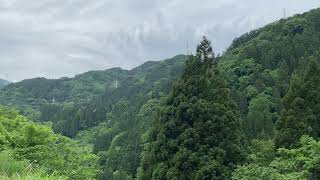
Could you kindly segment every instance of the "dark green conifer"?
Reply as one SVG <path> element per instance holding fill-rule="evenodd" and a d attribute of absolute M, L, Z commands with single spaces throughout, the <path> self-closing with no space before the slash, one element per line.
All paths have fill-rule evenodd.
<path fill-rule="evenodd" d="M 177 180 L 198 179 L 206 180 L 217 179 L 229 179 L 231 171 L 238 162 L 242 160 L 240 141 L 242 136 L 240 128 L 239 115 L 235 103 L 230 99 L 228 90 L 224 80 L 217 67 L 210 42 L 204 37 L 197 49 L 197 55 L 188 60 L 184 74 L 176 83 L 173 90 L 162 107 L 159 114 L 157 121 L 149 134 L 149 141 L 146 145 L 146 149 L 142 156 L 142 163 L 138 175 L 138 179 L 144 180 L 157 179 Z"/>
<path fill-rule="evenodd" d="M 319 64 L 315 61 L 311 61 L 308 66 L 304 74 L 300 78 L 298 75 L 294 75 L 291 81 L 289 90 L 283 100 L 283 104 L 284 108 L 281 119 L 277 123 L 276 127 L 277 131 L 275 139 L 275 143 L 277 147 L 294 147 L 298 142 L 301 136 L 305 134 L 315 137 L 319 137 L 320 133 L 320 121 L 319 123 L 320 115 L 320 68 Z"/>

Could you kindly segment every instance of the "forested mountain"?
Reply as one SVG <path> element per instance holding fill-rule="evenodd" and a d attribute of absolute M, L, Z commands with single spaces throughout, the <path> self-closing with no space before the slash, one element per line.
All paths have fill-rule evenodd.
<path fill-rule="evenodd" d="M 130 76 L 122 81 L 119 81 L 119 87 L 106 91 L 104 95 L 93 98 L 90 102 L 83 104 L 76 104 L 70 107 L 49 104 L 42 107 L 40 120 L 45 121 L 50 121 L 54 122 L 54 129 L 58 132 L 71 137 L 75 136 L 80 130 L 86 130 L 95 126 L 95 128 L 83 132 L 79 135 L 81 140 L 85 140 L 94 145 L 94 151 L 100 155 L 99 164 L 104 167 L 100 179 L 108 179 L 124 177 L 134 177 L 140 162 L 140 155 L 142 151 L 141 138 L 151 124 L 161 97 L 165 96 L 170 90 L 174 80 L 182 73 L 186 56 L 176 56 L 174 58 L 159 62 L 148 62 L 141 66 L 130 71 Z"/>
<path fill-rule="evenodd" d="M 75 77 L 52 80 L 38 78 L 11 84 L 0 90 L 0 103 L 10 107 L 16 107 L 24 114 L 42 123 L 52 122 L 54 132 L 79 140 L 84 145 L 90 144 L 98 158 L 98 163 L 102 172 L 97 174 L 98 179 L 231 179 L 240 180 L 253 179 L 316 179 L 320 177 L 319 144 L 320 126 L 319 121 L 320 89 L 320 8 L 309 12 L 272 23 L 264 27 L 245 34 L 235 39 L 231 45 L 221 56 L 215 57 L 209 42 L 206 38 L 199 45 L 195 55 L 187 56 L 180 55 L 168 60 L 156 62 L 149 62 L 129 71 L 118 69 L 90 72 Z"/>
<path fill-rule="evenodd" d="M 232 91 L 233 98 L 239 105 L 246 129 L 247 135 L 253 138 L 264 136 L 267 137 L 273 137 L 274 131 L 274 123 L 280 119 L 281 111 L 283 106 L 281 100 L 287 93 L 292 74 L 301 74 L 306 68 L 308 63 L 313 60 L 319 61 L 320 57 L 319 51 L 320 39 L 320 10 L 316 9 L 304 14 L 295 16 L 288 19 L 283 19 L 259 29 L 246 34 L 234 40 L 231 46 L 222 57 L 219 65 L 227 80 Z"/>
<path fill-rule="evenodd" d="M 114 68 L 103 71 L 92 71 L 78 75 L 73 78 L 50 79 L 40 78 L 28 79 L 17 83 L 13 83 L 0 90 L 0 103 L 7 106 L 14 107 L 20 110 L 25 114 L 35 111 L 38 111 L 42 105 L 55 103 L 56 104 L 77 104 L 86 103 L 96 96 L 103 95 L 107 92 L 112 91 L 118 82 L 120 87 L 123 81 L 131 81 L 128 79 L 134 79 L 137 81 L 153 81 L 161 79 L 163 74 L 169 76 L 170 71 L 181 71 L 183 63 L 182 61 L 179 62 L 183 56 L 177 56 L 171 60 L 167 60 L 167 62 L 162 64 L 159 62 L 148 62 L 130 71 L 119 69 L 121 68 Z M 177 68 L 177 70 L 164 69 L 168 66 L 171 68 Z M 174 67 L 175 63 L 177 63 L 179 67 Z"/>
<path fill-rule="evenodd" d="M 10 84 L 2 89 L 1 88 L 0 95 L 0 103 L 7 106 L 14 107 L 22 111 L 25 115 L 29 115 L 33 113 L 38 111 L 42 105 L 55 102 L 60 104 L 77 103 L 86 102 L 96 95 L 104 94 L 105 90 L 109 88 L 113 88 L 116 80 L 121 80 L 125 77 L 127 77 L 128 71 L 118 68 L 114 68 L 103 71 L 92 71 L 70 78 L 53 79 L 37 78 L 32 79 L 24 80 L 20 82 Z M 37 115 L 32 117 L 37 118 Z"/>
<path fill-rule="evenodd" d="M 170 83 L 182 72 L 186 56 L 177 56 L 168 60 L 157 62 L 148 62 L 141 66 L 127 72 L 127 76 L 125 78 L 117 80 L 117 87 L 107 88 L 103 95 L 94 96 L 91 100 L 83 103 L 64 104 L 56 103 L 55 104 L 49 103 L 43 104 L 40 109 L 41 114 L 39 119 L 42 121 L 50 121 L 54 123 L 54 127 L 56 131 L 68 136 L 75 136 L 79 130 L 84 130 L 99 125 L 99 123 L 108 121 L 109 118 L 113 118 L 113 112 L 120 110 L 119 115 L 123 115 L 124 112 L 129 113 L 130 108 L 140 108 L 141 105 L 149 99 L 159 97 L 165 94 L 170 88 Z M 119 110 L 117 106 L 121 106 Z"/>
<path fill-rule="evenodd" d="M 172 83 L 182 72 L 187 56 L 180 55 L 167 60 L 156 62 L 151 61 L 129 71 L 117 69 L 95 72 L 101 76 L 106 72 L 114 72 L 110 78 L 105 74 L 106 79 L 113 79 L 106 84 L 100 84 L 92 78 L 92 72 L 77 76 L 73 79 L 69 79 L 47 80 L 43 78 L 39 78 L 28 80 L 13 84 L 3 89 L 0 93 L 4 97 L 1 101 L 4 105 L 16 107 L 30 117 L 43 122 L 53 122 L 53 128 L 56 132 L 73 138 L 80 130 L 89 130 L 80 134 L 82 141 L 88 141 L 94 145 L 94 151 L 100 154 L 100 164 L 105 168 L 100 178 L 108 178 L 122 176 L 135 176 L 136 170 L 139 165 L 140 153 L 142 152 L 141 139 L 142 135 L 150 125 L 152 118 L 148 121 L 143 119 L 148 115 L 152 115 L 156 105 L 159 103 L 159 98 L 164 96 L 170 91 Z M 74 87 L 79 87 L 83 89 L 81 82 L 86 87 L 93 83 L 106 87 L 102 94 L 92 94 L 91 99 L 85 101 L 65 99 L 56 98 L 54 105 L 46 92 L 58 94 L 62 92 L 70 92 L 68 87 L 63 85 L 74 81 Z M 120 151 L 117 143 L 121 143 L 126 152 L 120 152 L 120 155 L 116 153 Z M 109 166 L 106 165 L 105 159 L 111 156 L 115 161 L 108 161 Z M 122 170 L 119 174 L 112 175 L 116 170 Z M 30 93 L 32 98 L 29 102 L 28 98 Z M 84 94 L 92 92 L 83 90 Z M 124 156 L 132 160 L 127 161 Z M 81 94 L 81 90 L 75 91 Z M 75 97 L 75 94 L 68 97 Z M 110 154 L 109 149 L 113 150 Z M 115 152 L 114 148 L 119 149 Z M 151 107 L 152 111 L 148 112 Z M 83 95 L 83 97 L 90 97 Z M 127 141 L 125 144 L 123 140 Z"/>
<path fill-rule="evenodd" d="M 10 83 L 10 82 L 6 80 L 0 79 L 0 88 L 2 88 Z"/>
<path fill-rule="evenodd" d="M 233 174 L 233 179 L 249 179 L 254 177 L 258 179 L 316 179 L 320 178 L 319 167 L 320 163 L 318 151 L 319 127 L 319 111 L 318 107 L 320 103 L 318 94 L 320 69 L 318 64 L 320 59 L 320 9 L 316 9 L 309 12 L 276 22 L 237 38 L 223 56 L 219 64 L 229 83 L 233 98 L 239 105 L 243 120 L 243 128 L 246 133 L 249 145 L 248 150 L 247 164 L 240 167 Z M 304 136 L 305 134 L 317 140 Z"/>

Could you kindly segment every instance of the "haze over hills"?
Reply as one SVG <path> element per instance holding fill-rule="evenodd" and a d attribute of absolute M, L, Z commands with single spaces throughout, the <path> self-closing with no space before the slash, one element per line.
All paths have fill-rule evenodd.
<path fill-rule="evenodd" d="M 0 79 L 0 88 L 1 88 L 9 84 L 10 82 L 6 80 Z"/>
<path fill-rule="evenodd" d="M 0 109 L 2 117 L 20 123 L 22 118 L 24 128 L 15 135 L 6 122 L 0 132 L 0 149 L 4 146 L 28 160 L 39 160 L 37 148 L 46 151 L 53 139 L 60 139 L 50 131 L 48 126 L 37 125 L 51 123 L 54 132 L 77 140 L 79 148 L 83 145 L 93 151 L 84 153 L 90 163 L 95 165 L 76 170 L 89 178 L 106 179 L 144 180 L 155 179 L 226 179 L 244 180 L 252 178 L 263 179 L 317 179 L 320 175 L 320 155 L 319 150 L 320 120 L 320 8 L 309 12 L 272 23 L 264 27 L 247 33 L 235 39 L 225 53 L 219 56 L 214 56 L 210 42 L 204 37 L 198 47 L 195 56 L 179 55 L 167 60 L 146 63 L 129 71 L 116 68 L 103 71 L 93 71 L 70 78 L 51 80 L 43 78 L 36 78 L 10 84 L 0 90 L 0 103 L 5 106 L 17 108 L 24 115 L 38 123 L 34 123 L 6 109 Z M 53 172 L 56 164 L 59 175 L 68 176 L 69 170 L 84 162 L 70 157 L 71 164 L 65 172 L 58 161 L 41 161 L 40 167 L 47 173 Z M 49 134 L 50 139 L 15 140 L 22 134 L 27 134 L 31 137 L 43 137 L 43 134 Z M 62 146 L 67 149 L 75 141 L 67 139 Z M 65 155 L 57 150 L 58 157 Z M 30 155 L 24 147 L 30 148 Z M 72 174 L 71 178 L 76 179 L 76 174 Z M 16 151 L 15 146 L 22 148 Z"/>

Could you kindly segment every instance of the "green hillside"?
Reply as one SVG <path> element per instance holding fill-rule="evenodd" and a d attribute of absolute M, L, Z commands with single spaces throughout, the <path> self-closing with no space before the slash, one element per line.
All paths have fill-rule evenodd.
<path fill-rule="evenodd" d="M 140 154 L 142 150 L 141 141 L 141 137 L 150 126 L 152 122 L 152 118 L 156 113 L 157 108 L 153 106 L 160 104 L 160 98 L 165 96 L 171 89 L 173 81 L 182 73 L 185 61 L 187 57 L 181 55 L 167 60 L 156 62 L 148 62 L 130 71 L 128 78 L 120 81 L 118 88 L 107 90 L 104 95 L 95 97 L 88 103 L 70 105 L 68 106 L 47 104 L 41 108 L 41 113 L 40 120 L 53 122 L 55 131 L 74 138 L 80 130 L 82 132 L 76 137 L 86 142 L 94 145 L 94 151 L 100 155 L 100 163 L 104 168 L 101 178 L 109 179 L 121 176 L 135 176 L 136 169 L 139 165 Z M 119 170 L 120 174 L 112 175 Z"/>
<path fill-rule="evenodd" d="M 45 104 L 52 103 L 54 98 L 55 103 L 64 104 L 86 102 L 95 96 L 104 94 L 105 90 L 113 88 L 116 80 L 121 80 L 127 76 L 128 72 L 119 68 L 114 68 L 103 71 L 92 71 L 70 78 L 52 79 L 38 78 L 30 79 L 8 85 L 0 91 L 0 104 L 21 110 L 24 114 L 32 117 L 36 119 L 38 118 L 38 112 L 40 107 Z"/>
<path fill-rule="evenodd" d="M 320 46 L 320 10 L 317 9 L 310 12 L 287 19 L 283 19 L 259 29 L 246 34 L 236 39 L 227 51 L 222 57 L 219 64 L 226 77 L 233 95 L 234 100 L 238 103 L 245 125 L 248 136 L 254 137 L 265 136 L 272 137 L 274 132 L 274 123 L 280 118 L 282 107 L 281 98 L 285 96 L 288 90 L 290 80 L 293 73 L 298 74 L 302 73 L 306 68 L 308 63 L 313 60 L 319 61 L 320 57 L 319 44 Z"/>
<path fill-rule="evenodd" d="M 39 115 L 38 112 L 42 105 L 52 104 L 54 99 L 55 104 L 79 104 L 88 102 L 94 97 L 105 94 L 105 93 L 113 90 L 116 85 L 116 81 L 121 82 L 130 79 L 135 79 L 141 81 L 141 82 L 145 80 L 152 81 L 160 79 L 162 75 L 169 72 L 171 70 L 164 69 L 168 66 L 174 65 L 181 57 L 178 56 L 172 60 L 167 60 L 167 63 L 155 62 L 148 62 L 130 71 L 119 69 L 121 68 L 114 68 L 103 71 L 91 71 L 83 74 L 77 75 L 73 78 L 50 79 L 42 78 L 27 79 L 17 83 L 13 83 L 0 90 L 0 104 L 11 107 L 15 107 L 16 109 L 21 110 L 23 114 L 33 117 L 37 120 Z M 177 71 L 181 71 L 183 62 L 179 61 L 180 64 Z M 159 77 L 156 76 L 160 73 Z M 168 76 L 171 74 L 165 74 Z"/>
<path fill-rule="evenodd" d="M 156 179 L 231 179 L 239 180 L 262 179 L 288 180 L 293 179 L 317 179 L 320 175 L 319 147 L 320 125 L 320 8 L 309 12 L 272 23 L 264 27 L 245 34 L 235 39 L 226 52 L 219 56 L 215 56 L 210 43 L 205 37 L 197 47 L 195 55 L 187 56 L 181 55 L 162 61 L 151 61 L 129 71 L 116 68 L 104 71 L 94 71 L 79 75 L 73 78 L 65 78 L 54 80 L 39 78 L 13 83 L 0 90 L 0 103 L 6 106 L 15 107 L 24 114 L 35 119 L 39 123 L 52 123 L 53 132 L 79 140 L 80 144 L 93 147 L 94 155 L 90 154 L 91 160 L 98 158 L 97 165 L 102 168 L 96 179 L 139 179 L 143 180 Z M 49 164 L 52 169 L 43 171 L 50 175 L 55 166 L 47 162 L 39 165 L 45 169 Z M 59 139 L 63 137 L 54 134 L 46 125 L 46 131 Z M 58 175 L 68 176 L 67 169 Z M 67 149 L 72 141 L 68 138 Z M 14 131 L 21 132 L 15 125 Z M 36 126 L 44 126 L 27 121 Z"/>

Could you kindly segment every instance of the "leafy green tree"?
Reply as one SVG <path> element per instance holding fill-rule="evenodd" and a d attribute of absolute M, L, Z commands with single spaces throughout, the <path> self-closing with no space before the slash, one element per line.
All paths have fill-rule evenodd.
<path fill-rule="evenodd" d="M 151 130 L 149 134 L 149 140 L 145 147 L 145 151 L 142 156 L 142 163 L 138 173 L 138 179 L 145 180 L 156 179 L 225 179 L 229 177 L 232 170 L 242 159 L 242 155 L 240 142 L 242 135 L 240 127 L 239 115 L 235 103 L 231 100 L 223 78 L 218 69 L 213 54 L 210 42 L 204 37 L 197 49 L 197 56 L 187 61 L 185 71 L 183 75 L 175 84 L 173 91 L 168 97 L 165 103 L 161 108 L 159 117 Z"/>
<path fill-rule="evenodd" d="M 248 113 L 246 119 L 246 125 L 247 135 L 252 138 L 262 137 L 266 137 L 270 138 L 273 137 L 274 129 L 274 122 L 277 117 L 277 114 L 272 112 L 272 109 L 274 105 L 271 98 L 273 98 L 269 95 L 264 93 L 261 93 L 255 97 L 251 100 L 248 109 Z"/>
<path fill-rule="evenodd" d="M 274 145 L 271 140 L 256 140 L 254 141 L 251 149 L 252 153 L 248 156 L 249 164 L 238 167 L 233 173 L 232 179 L 237 180 L 286 180 L 318 179 L 320 174 L 320 142 L 315 140 L 312 138 L 307 136 L 303 136 L 297 145 L 297 148 L 290 149 L 280 148 L 276 150 Z"/>
<path fill-rule="evenodd" d="M 300 79 L 299 75 L 295 75 L 291 81 L 290 87 L 288 92 L 283 100 L 283 104 L 284 108 L 281 119 L 277 123 L 277 133 L 275 138 L 275 142 L 277 147 L 291 147 L 295 145 L 298 141 L 302 135 L 306 134 L 315 137 L 319 137 L 320 133 L 320 124 L 318 120 L 320 119 L 320 67 L 317 62 L 312 60 L 309 64 L 306 70 Z"/>
<path fill-rule="evenodd" d="M 99 168 L 97 165 L 97 156 L 91 153 L 91 149 L 86 146 L 81 146 L 72 140 L 68 138 L 53 133 L 50 125 L 45 125 L 32 122 L 17 113 L 17 112 L 0 107 L 0 151 L 5 151 L 10 153 L 15 160 L 25 161 L 28 162 L 44 171 L 47 175 L 55 174 L 64 176 L 70 179 L 75 179 L 79 180 L 84 179 L 94 179 L 99 172 Z"/>

